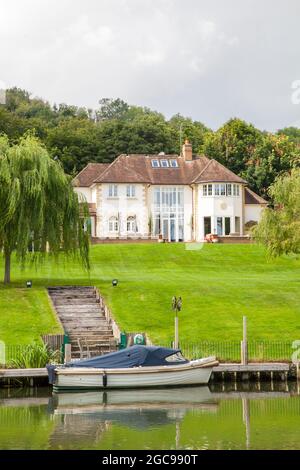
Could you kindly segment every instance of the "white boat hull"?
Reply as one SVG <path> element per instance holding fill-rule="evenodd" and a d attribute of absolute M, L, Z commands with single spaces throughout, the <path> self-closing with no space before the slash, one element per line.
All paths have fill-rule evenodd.
<path fill-rule="evenodd" d="M 207 358 L 180 365 L 149 367 L 142 367 L 122 369 L 112 369 L 78 368 L 74 367 L 66 368 L 57 368 L 55 372 L 55 377 L 54 390 L 58 391 L 63 390 L 72 389 L 81 390 L 79 389 L 130 388 L 159 387 L 190 385 L 196 385 L 207 384 L 211 375 L 213 366 L 217 364 L 214 358 Z"/>

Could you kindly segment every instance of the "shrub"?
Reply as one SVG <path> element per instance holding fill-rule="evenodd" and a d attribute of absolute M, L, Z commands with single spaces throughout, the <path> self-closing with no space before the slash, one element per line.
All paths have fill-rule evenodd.
<path fill-rule="evenodd" d="M 16 358 L 11 360 L 9 366 L 13 368 L 42 368 L 51 363 L 59 362 L 60 358 L 60 351 L 52 351 L 48 345 L 35 343 L 23 347 L 25 348 L 20 352 Z"/>
<path fill-rule="evenodd" d="M 245 230 L 248 234 L 249 232 L 251 233 L 253 228 L 258 225 L 257 221 L 249 220 L 251 221 L 246 222 L 245 225 Z"/>

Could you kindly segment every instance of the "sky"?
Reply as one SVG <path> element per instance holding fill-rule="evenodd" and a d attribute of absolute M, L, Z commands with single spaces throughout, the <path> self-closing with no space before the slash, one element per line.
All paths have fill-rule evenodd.
<path fill-rule="evenodd" d="M 145 106 L 163 113 L 168 118 L 177 113 L 193 118 L 215 129 L 232 117 L 240 117 L 260 128 L 272 131 L 287 126 L 300 126 L 300 0 L 86 0 L 0 0 L 0 87 L 18 86 L 53 103 L 65 103 L 96 108 L 101 97 L 120 98 L 133 105 Z"/>

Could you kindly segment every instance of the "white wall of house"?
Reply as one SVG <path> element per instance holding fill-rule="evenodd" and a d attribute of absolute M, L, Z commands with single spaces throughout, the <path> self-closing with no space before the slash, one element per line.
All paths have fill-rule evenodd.
<path fill-rule="evenodd" d="M 213 183 L 213 195 L 203 195 L 203 185 L 198 185 L 197 212 L 196 241 L 200 241 L 205 238 L 204 231 L 204 217 L 210 217 L 211 223 L 211 233 L 218 233 L 218 218 L 222 218 L 222 227 L 223 235 L 225 235 L 225 224 L 228 224 L 226 219 L 230 218 L 230 233 L 236 233 L 239 219 L 240 230 L 239 234 L 242 234 L 243 219 L 243 189 L 242 185 L 239 185 L 239 196 L 214 195 L 214 185 Z"/>
<path fill-rule="evenodd" d="M 264 211 L 265 205 L 253 204 L 245 204 L 245 223 L 249 222 L 250 221 L 254 221 L 259 222 L 263 209 Z"/>
<path fill-rule="evenodd" d="M 89 203 L 93 202 L 92 199 L 92 193 L 91 188 L 85 187 L 74 187 L 75 192 L 84 196 L 87 202 Z"/>
<path fill-rule="evenodd" d="M 93 203 L 97 203 L 97 188 L 99 185 L 94 184 L 91 188 L 91 202 Z"/>
<path fill-rule="evenodd" d="M 117 184 L 117 195 L 109 195 L 109 184 L 95 184 L 89 188 L 83 187 L 74 187 L 75 191 L 83 195 L 89 203 L 95 203 L 97 212 L 96 220 L 92 216 L 92 235 L 100 238 L 129 237 L 149 237 L 149 220 L 152 219 L 152 230 L 153 232 L 154 196 L 155 186 L 144 184 L 134 184 L 134 196 L 127 197 L 127 184 Z M 184 218 L 184 241 L 192 241 L 194 234 L 196 241 L 202 241 L 204 237 L 204 218 L 209 218 L 212 233 L 220 233 L 220 218 L 222 218 L 221 227 L 225 236 L 225 223 L 228 231 L 230 218 L 230 233 L 238 233 L 243 234 L 243 227 L 245 223 L 251 220 L 259 222 L 264 205 L 250 204 L 243 205 L 243 186 L 239 184 L 239 195 L 214 195 L 214 183 L 212 189 L 212 195 L 205 195 L 203 191 L 203 183 L 192 187 L 188 185 L 175 187 L 183 190 Z M 173 188 L 173 186 L 167 185 L 159 188 Z M 115 218 L 115 224 L 109 223 Z M 238 231 L 238 224 L 241 229 Z M 178 229 L 176 232 L 178 237 Z"/>
<path fill-rule="evenodd" d="M 142 237 L 148 235 L 148 210 L 146 204 L 146 186 L 143 184 L 134 184 L 134 196 L 130 197 L 127 196 L 127 184 L 116 184 L 117 195 L 109 195 L 109 184 L 105 184 L 97 185 L 97 237 Z M 131 222 L 128 232 L 128 223 Z"/>
<path fill-rule="evenodd" d="M 184 240 L 187 241 L 192 241 L 193 237 L 193 191 L 191 187 L 189 186 L 184 186 Z"/>

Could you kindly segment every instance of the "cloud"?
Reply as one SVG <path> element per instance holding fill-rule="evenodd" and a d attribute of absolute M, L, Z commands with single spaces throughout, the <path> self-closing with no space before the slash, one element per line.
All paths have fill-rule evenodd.
<path fill-rule="evenodd" d="M 291 103 L 291 83 L 300 77 L 299 63 L 300 45 L 298 20 L 300 12 L 300 3 L 296 0 L 289 0 L 289 8 L 283 8 L 281 0 L 225 0 L 212 0 L 208 2 L 201 0 L 120 0 L 61 0 L 54 5 L 51 0 L 0 0 L 0 79 L 10 86 L 15 85 L 23 87 L 53 102 L 65 102 L 96 107 L 101 96 L 120 97 L 134 104 L 145 105 L 163 112 L 168 116 L 180 112 L 202 121 L 212 127 L 217 127 L 232 116 L 240 116 L 263 128 L 272 129 L 297 121 L 300 116 L 300 107 Z"/>

